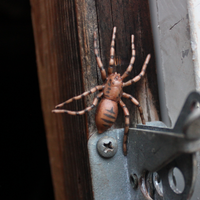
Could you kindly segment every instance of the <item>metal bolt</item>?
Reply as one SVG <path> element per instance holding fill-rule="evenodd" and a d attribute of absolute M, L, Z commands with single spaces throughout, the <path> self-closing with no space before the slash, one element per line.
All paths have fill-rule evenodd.
<path fill-rule="evenodd" d="M 113 157 L 116 153 L 118 148 L 117 140 L 112 137 L 107 136 L 103 136 L 105 137 L 100 138 L 98 142 L 97 143 L 97 148 L 98 152 L 101 156 L 105 158 L 109 158 Z"/>
<path fill-rule="evenodd" d="M 138 185 L 138 179 L 136 174 L 131 174 L 130 177 L 130 182 L 134 190 L 135 189 L 136 189 Z"/>

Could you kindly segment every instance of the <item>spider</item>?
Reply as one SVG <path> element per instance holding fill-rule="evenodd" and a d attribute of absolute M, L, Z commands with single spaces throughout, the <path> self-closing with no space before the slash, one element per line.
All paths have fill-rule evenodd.
<path fill-rule="evenodd" d="M 117 74 L 117 72 L 113 73 L 113 67 L 115 62 L 114 59 L 115 53 L 115 49 L 116 27 L 114 27 L 113 30 L 111 45 L 110 52 L 110 57 L 108 71 L 108 76 L 106 76 L 106 72 L 101 61 L 97 47 L 97 35 L 95 31 L 94 36 L 94 51 L 96 58 L 97 64 L 101 72 L 101 76 L 104 83 L 93 88 L 89 91 L 87 91 L 80 95 L 74 97 L 56 106 L 52 112 L 57 113 L 67 113 L 71 115 L 82 115 L 87 112 L 91 110 L 97 105 L 100 98 L 102 98 L 100 102 L 96 111 L 95 120 L 96 125 L 98 130 L 98 133 L 102 133 L 112 126 L 116 120 L 118 113 L 118 103 L 122 108 L 124 113 L 125 119 L 125 124 L 123 140 L 123 151 L 124 155 L 127 155 L 127 139 L 129 127 L 129 112 L 124 102 L 120 99 L 123 97 L 131 100 L 131 102 L 137 106 L 139 111 L 142 123 L 145 124 L 145 121 L 142 108 L 139 103 L 134 97 L 127 93 L 123 92 L 123 88 L 132 84 L 140 80 L 145 73 L 146 68 L 149 62 L 151 56 L 148 54 L 142 67 L 140 74 L 136 76 L 132 79 L 126 82 L 123 82 L 123 79 L 127 77 L 130 73 L 133 67 L 135 59 L 134 35 L 131 35 L 131 44 L 132 56 L 130 60 L 130 63 L 123 75 Z M 75 100 L 81 99 L 83 97 L 95 92 L 100 91 L 98 95 L 94 99 L 92 105 L 81 111 L 73 111 L 62 109 L 57 109 L 64 105 L 69 103 Z"/>

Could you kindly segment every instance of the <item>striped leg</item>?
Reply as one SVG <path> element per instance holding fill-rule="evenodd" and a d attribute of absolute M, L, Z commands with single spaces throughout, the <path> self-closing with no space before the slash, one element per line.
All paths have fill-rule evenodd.
<path fill-rule="evenodd" d="M 143 75 L 144 77 L 145 72 L 151 56 L 149 53 L 146 58 L 141 71 L 139 75 L 136 76 L 132 79 L 124 83 L 123 82 L 123 87 L 129 86 L 130 85 L 140 80 Z"/>
<path fill-rule="evenodd" d="M 108 75 L 112 74 L 113 72 L 113 67 L 115 63 L 114 61 L 115 51 L 115 45 L 116 31 L 116 27 L 114 27 L 113 30 L 112 38 L 110 52 L 110 58 L 108 70 Z"/>
<path fill-rule="evenodd" d="M 143 124 L 145 124 L 145 121 L 142 108 L 138 101 L 132 96 L 128 94 L 123 92 L 122 97 L 127 98 L 129 98 L 132 102 L 133 103 L 137 106 L 139 111 L 142 123 Z"/>
<path fill-rule="evenodd" d="M 97 47 L 97 35 L 95 31 L 94 33 L 94 51 L 96 58 L 97 63 L 99 68 L 101 72 L 101 75 L 103 82 L 106 78 L 106 72 L 104 68 L 100 57 L 99 54 Z"/>
<path fill-rule="evenodd" d="M 127 153 L 127 140 L 129 128 L 129 112 L 126 106 L 123 102 L 121 99 L 119 103 L 123 110 L 124 111 L 125 121 L 124 135 L 123 140 L 123 152 L 126 157 Z"/>
<path fill-rule="evenodd" d="M 85 113 L 91 111 L 97 104 L 99 99 L 99 97 L 100 99 L 103 94 L 103 92 L 102 92 L 98 94 L 95 98 L 92 105 L 83 110 L 79 111 L 75 112 L 77 111 L 71 111 L 63 109 L 58 109 L 52 110 L 52 112 L 57 113 L 67 113 L 71 115 L 83 115 Z"/>
<path fill-rule="evenodd" d="M 74 97 L 54 107 L 57 108 L 64 106 L 66 104 L 70 103 L 75 100 L 77 100 L 83 98 L 83 97 L 93 93 L 97 91 L 101 90 L 106 86 L 102 85 L 98 85 L 100 86 L 97 86 L 93 88 L 89 91 L 87 91 L 80 95 Z"/>
<path fill-rule="evenodd" d="M 134 62 L 135 62 L 135 50 L 134 39 L 134 35 L 131 35 L 131 44 L 132 56 L 130 60 L 130 63 L 128 67 L 122 76 L 122 80 L 128 76 L 132 70 Z"/>

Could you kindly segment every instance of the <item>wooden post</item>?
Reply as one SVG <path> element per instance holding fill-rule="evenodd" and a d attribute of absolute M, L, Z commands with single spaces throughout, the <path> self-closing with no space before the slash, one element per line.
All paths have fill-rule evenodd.
<path fill-rule="evenodd" d="M 116 45 L 116 66 L 114 70 L 122 74 L 126 69 L 129 63 L 131 56 L 131 46 L 130 42 L 131 34 L 135 34 L 136 60 L 134 66 L 129 78 L 132 78 L 140 72 L 142 66 L 146 56 L 149 52 L 152 56 L 145 77 L 135 85 L 127 87 L 124 91 L 136 97 L 140 102 L 143 108 L 146 120 L 150 121 L 159 119 L 159 108 L 156 72 L 154 53 L 149 12 L 148 0 L 118 1 L 94 0 L 50 0 L 43 1 L 35 0 L 31 0 L 32 10 L 32 16 L 37 57 L 38 73 L 40 84 L 41 98 L 47 137 L 50 161 L 54 187 L 55 196 L 57 200 L 75 199 L 79 200 L 86 199 L 86 200 L 93 199 L 87 148 L 87 139 L 97 130 L 94 122 L 95 110 L 91 111 L 88 115 L 76 116 L 72 116 L 65 114 L 53 114 L 51 111 L 55 105 L 83 92 L 96 85 L 101 84 L 100 73 L 95 60 L 93 44 L 93 32 L 97 31 L 100 54 L 106 70 L 108 68 L 109 54 L 112 30 L 113 26 L 117 26 Z M 67 110 L 82 110 L 87 106 L 91 105 L 94 95 L 92 95 L 84 100 L 80 100 L 65 106 Z M 140 122 L 139 113 L 133 104 L 128 100 L 124 100 L 131 115 L 131 127 Z M 118 118 L 113 128 L 123 127 L 124 121 L 123 111 L 120 108 Z"/>

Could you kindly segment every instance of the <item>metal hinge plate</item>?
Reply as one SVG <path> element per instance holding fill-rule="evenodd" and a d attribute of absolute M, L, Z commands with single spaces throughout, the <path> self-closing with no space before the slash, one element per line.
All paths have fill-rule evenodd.
<path fill-rule="evenodd" d="M 145 125 L 138 125 L 137 128 L 129 128 L 128 149 L 128 155 L 124 157 L 122 148 L 124 129 L 114 129 L 101 134 L 95 134 L 89 139 L 88 144 L 94 196 L 94 200 L 100 200 L 104 199 L 111 200 L 153 200 L 170 200 L 189 199 L 191 198 L 198 172 L 198 165 L 200 158 L 199 154 L 197 152 L 200 148 L 200 144 L 199 133 L 193 128 L 197 126 L 200 114 L 195 118 L 191 111 L 191 106 L 194 102 L 200 102 L 200 95 L 195 92 L 190 94 L 180 114 L 174 129 L 167 128 L 162 122 L 149 122 Z M 182 191 L 180 191 L 175 187 L 177 186 L 173 172 L 175 168 L 179 169 L 182 174 L 184 181 L 184 187 Z M 103 151 L 97 148 L 98 141 L 105 137 L 107 135 L 104 145 L 106 152 L 116 151 L 116 155 L 112 154 L 106 158 L 104 155 L 100 155 L 98 151 Z M 112 146 L 113 140 L 116 140 L 117 145 Z M 109 143 L 109 137 L 111 140 Z M 183 129 L 185 129 L 183 134 Z"/>

